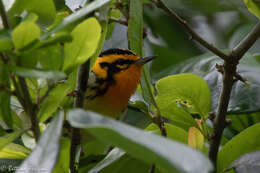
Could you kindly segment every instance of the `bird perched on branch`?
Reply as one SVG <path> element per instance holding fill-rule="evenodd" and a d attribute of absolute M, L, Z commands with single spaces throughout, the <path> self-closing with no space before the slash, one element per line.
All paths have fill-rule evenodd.
<path fill-rule="evenodd" d="M 85 109 L 100 113 L 108 116 L 115 117 L 119 117 L 126 108 L 129 100 L 131 96 L 135 91 L 139 82 L 141 76 L 141 72 L 143 65 L 150 61 L 154 59 L 155 56 L 141 57 L 129 50 L 123 49 L 110 49 L 101 53 L 97 59 L 91 72 L 89 76 L 88 85 L 85 97 L 84 106 Z"/>

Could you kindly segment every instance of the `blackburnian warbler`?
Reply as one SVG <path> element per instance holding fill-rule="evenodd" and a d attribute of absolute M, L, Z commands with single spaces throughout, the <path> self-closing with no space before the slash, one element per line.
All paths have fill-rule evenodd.
<path fill-rule="evenodd" d="M 100 113 L 108 116 L 115 117 L 119 117 L 126 108 L 129 100 L 131 96 L 135 91 L 139 82 L 141 75 L 141 70 L 144 64 L 152 60 L 156 56 L 140 57 L 136 55 L 136 54 L 129 50 L 123 49 L 110 49 L 101 53 L 97 59 L 90 74 L 88 82 L 88 87 L 86 93 L 84 105 L 85 109 Z"/>

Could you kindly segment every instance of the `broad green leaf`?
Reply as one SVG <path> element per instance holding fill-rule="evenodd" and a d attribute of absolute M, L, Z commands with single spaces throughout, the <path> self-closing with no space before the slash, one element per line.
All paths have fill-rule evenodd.
<path fill-rule="evenodd" d="M 12 7 L 11 8 L 8 13 L 13 16 L 14 15 L 18 15 L 25 11 L 36 13 L 39 17 L 39 23 L 44 25 L 48 25 L 52 23 L 54 21 L 56 12 L 55 6 L 52 0 L 40 0 L 42 1 L 34 0 L 29 0 L 31 1 L 25 0 L 16 0 Z"/>
<path fill-rule="evenodd" d="M 68 116 L 68 120 L 73 127 L 84 128 L 88 130 L 88 132 L 102 141 L 118 147 L 122 149 L 128 153 L 133 157 L 141 160 L 147 163 L 154 163 L 164 172 L 172 172 L 177 170 L 183 172 L 194 172 L 192 173 L 200 172 L 198 173 L 208 172 L 213 168 L 209 160 L 201 153 L 191 148 L 179 143 L 172 141 L 160 136 L 152 134 L 148 132 L 140 130 L 107 117 L 99 115 L 95 113 L 91 112 L 86 112 L 79 109 L 69 111 Z"/>
<path fill-rule="evenodd" d="M 232 163 L 228 169 L 232 169 L 232 168 L 236 170 L 236 173 L 255 173 L 259 172 L 260 166 L 259 164 L 260 160 L 260 151 L 255 151 L 257 152 L 252 152 L 244 155 L 240 157 Z"/>
<path fill-rule="evenodd" d="M 203 119 L 207 119 L 208 115 L 208 112 L 210 112 L 210 91 L 207 84 L 203 79 L 198 76 L 191 74 L 180 74 L 178 75 L 174 75 L 163 78 L 159 80 L 156 84 L 157 92 L 156 101 L 161 111 L 162 115 L 172 120 L 173 121 L 185 124 L 189 126 L 196 124 L 190 113 L 195 113 L 200 115 Z"/>
<path fill-rule="evenodd" d="M 66 27 L 75 22 L 78 21 L 92 12 L 101 7 L 110 1 L 111 0 L 96 0 L 91 3 L 87 5 L 81 9 L 65 18 L 62 21 L 59 25 L 57 25 L 54 27 L 48 32 L 43 35 L 42 35 L 41 39 L 44 40 L 51 35 L 56 32 L 61 30 Z"/>
<path fill-rule="evenodd" d="M 29 21 L 25 21 L 21 23 L 13 30 L 12 35 L 12 39 L 16 48 L 17 49 L 19 50 L 27 48 L 28 44 L 29 46 L 32 44 L 40 38 L 41 31 L 39 27 L 33 22 Z"/>
<path fill-rule="evenodd" d="M 37 58 L 43 68 L 47 70 L 60 70 L 62 65 L 63 60 L 62 58 L 61 51 L 62 53 L 62 48 L 60 44 L 55 44 L 57 45 L 50 45 L 46 47 L 40 49 L 39 48 L 37 52 L 38 56 Z"/>
<path fill-rule="evenodd" d="M 0 115 L 1 119 L 5 122 L 8 127 L 12 128 L 13 124 L 12 115 L 11 117 L 10 99 L 10 94 L 6 91 L 11 90 L 10 85 L 9 77 L 9 73 L 7 68 L 5 64 L 0 59 L 0 87 L 3 89 L 0 89 Z"/>
<path fill-rule="evenodd" d="M 71 34 L 74 40 L 70 43 L 66 43 L 65 46 L 65 53 L 64 51 L 65 56 L 63 70 L 67 72 L 71 72 L 72 69 L 78 65 L 83 63 L 91 57 L 95 52 L 97 48 L 101 34 L 101 29 L 100 25 L 96 19 L 94 18 L 90 18 L 77 25 L 74 29 Z"/>
<path fill-rule="evenodd" d="M 62 112 L 60 114 L 56 116 L 43 134 L 42 134 L 40 139 L 36 147 L 32 152 L 22 164 L 16 172 L 19 173 L 25 172 L 22 170 L 28 170 L 28 172 L 34 172 L 33 169 L 42 170 L 47 173 L 51 173 L 53 168 L 54 168 L 58 155 L 59 151 L 59 139 L 60 137 L 63 124 L 63 120 L 64 116 Z"/>
<path fill-rule="evenodd" d="M 260 19 L 260 2 L 257 0 L 244 0 L 244 2 L 246 5 L 249 11 L 254 14 L 254 15 Z"/>
<path fill-rule="evenodd" d="M 40 122 L 43 122 L 53 115 L 53 114 L 58 108 L 63 100 L 66 99 L 68 93 L 72 91 L 75 87 L 76 70 L 75 72 L 71 73 L 68 80 L 66 83 L 60 84 L 51 90 L 46 98 L 42 103 L 40 106 L 40 109 L 38 115 Z"/>
<path fill-rule="evenodd" d="M 71 142 L 69 138 L 66 138 L 64 137 L 60 139 L 60 151 L 57 163 L 54 168 L 52 173 L 59 173 L 63 172 L 64 173 L 69 172 L 70 166 L 69 168 L 70 164 L 70 150 Z"/>
<path fill-rule="evenodd" d="M 168 123 L 164 123 L 165 129 L 166 129 L 167 137 L 168 138 L 182 143 L 187 144 L 188 142 L 188 133 L 186 131 L 179 127 Z M 160 135 L 161 135 L 161 131 L 160 130 L 156 124 L 153 123 L 149 125 L 146 129 L 146 130 L 155 132 L 155 134 Z"/>
<path fill-rule="evenodd" d="M 258 104 L 260 101 L 260 78 L 258 74 L 260 73 L 260 62 L 256 59 L 258 58 L 253 56 L 247 52 L 241 60 L 237 68 L 240 75 L 247 80 L 250 89 L 243 83 L 239 81 L 234 84 L 228 108 L 228 114 L 242 114 L 247 113 L 256 112 L 260 110 L 260 105 Z M 222 74 L 216 71 L 215 64 L 222 64 L 223 62 L 219 57 L 210 53 L 207 53 L 202 55 L 185 61 L 172 68 L 166 69 L 164 75 L 183 73 L 193 73 L 202 77 L 206 80 L 211 90 L 212 111 L 216 112 L 218 101 L 219 96 L 222 83 Z"/>
<path fill-rule="evenodd" d="M 5 135 L 0 137 L 0 150 L 6 146 L 6 145 L 10 143 L 18 137 L 24 132 L 22 131 L 14 131 L 16 132 L 9 133 Z"/>
<path fill-rule="evenodd" d="M 66 74 L 60 71 L 54 71 L 56 70 L 50 71 L 49 71 L 38 69 L 32 69 L 26 68 L 15 66 L 8 66 L 8 70 L 15 73 L 16 75 L 24 77 L 33 78 L 42 78 L 47 79 L 60 80 L 66 78 Z"/>
<path fill-rule="evenodd" d="M 7 30 L 1 30 L 0 33 L 0 52 L 5 51 L 11 50 L 13 47 L 13 45 L 10 34 L 9 33 Z"/>
<path fill-rule="evenodd" d="M 227 168 L 230 164 L 241 156 L 247 153 L 254 151 L 260 150 L 260 132 L 259 134 L 260 128 L 260 123 L 258 123 L 243 131 L 233 138 L 222 147 L 218 154 L 217 169 L 218 172 L 220 172 Z"/>
<path fill-rule="evenodd" d="M 5 146 L 5 147 L 0 150 L 0 158 L 11 159 L 24 159 L 30 154 L 30 150 L 26 148 L 21 145 L 20 145 L 13 143 L 9 143 L 9 144 Z"/>

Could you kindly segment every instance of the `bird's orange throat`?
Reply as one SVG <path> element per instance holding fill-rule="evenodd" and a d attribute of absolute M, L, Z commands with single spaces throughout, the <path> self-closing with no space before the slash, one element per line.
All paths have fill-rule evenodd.
<path fill-rule="evenodd" d="M 126 70 L 121 71 L 118 73 L 114 74 L 114 79 L 115 83 L 109 86 L 109 87 L 106 93 L 100 97 L 96 97 L 95 99 L 90 102 L 86 103 L 86 107 L 90 108 L 94 111 L 105 114 L 109 116 L 115 117 L 119 117 L 121 114 L 126 108 L 129 100 L 131 96 L 135 91 L 138 85 L 141 74 L 141 66 L 140 66 L 133 64 Z"/>

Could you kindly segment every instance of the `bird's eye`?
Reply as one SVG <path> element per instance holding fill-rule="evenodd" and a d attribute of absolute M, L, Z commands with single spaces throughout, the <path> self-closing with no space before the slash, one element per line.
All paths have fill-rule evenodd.
<path fill-rule="evenodd" d="M 105 62 L 103 62 L 99 63 L 99 64 L 101 68 L 105 68 L 109 66 L 109 63 Z"/>

